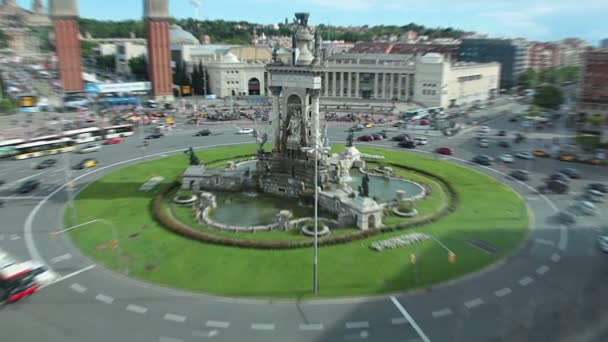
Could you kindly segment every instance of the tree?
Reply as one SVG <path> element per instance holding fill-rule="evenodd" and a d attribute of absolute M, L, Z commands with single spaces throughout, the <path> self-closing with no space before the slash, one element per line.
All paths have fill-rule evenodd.
<path fill-rule="evenodd" d="M 128 63 L 132 73 L 134 74 L 137 79 L 146 80 L 148 80 L 148 66 L 146 57 L 143 55 L 141 56 L 140 56 L 129 59 Z"/>
<path fill-rule="evenodd" d="M 99 44 L 95 42 L 86 41 L 82 41 L 80 42 L 81 48 L 81 56 L 85 58 L 89 58 L 94 56 L 95 53 L 94 48 L 98 47 Z"/>
<path fill-rule="evenodd" d="M 544 85 L 537 88 L 534 97 L 533 103 L 538 106 L 542 108 L 558 109 L 563 102 L 563 95 L 561 89 L 555 86 L 551 85 Z"/>
<path fill-rule="evenodd" d="M 97 56 L 96 59 L 97 67 L 113 71 L 116 69 L 116 57 L 113 53 L 112 55 L 101 56 Z"/>
<path fill-rule="evenodd" d="M 534 104 L 530 106 L 528 110 L 528 116 L 532 117 L 536 117 L 536 116 L 540 115 L 540 107 L 535 104 Z"/>
<path fill-rule="evenodd" d="M 173 83 L 180 86 L 189 85 L 190 85 L 190 79 L 188 76 L 186 71 L 187 67 L 186 63 L 182 61 L 180 61 L 176 66 L 175 70 L 173 74 Z"/>
<path fill-rule="evenodd" d="M 538 83 L 538 76 L 536 72 L 532 69 L 527 69 L 525 72 L 519 75 L 518 84 L 522 87 L 526 89 L 531 89 L 535 87 Z"/>

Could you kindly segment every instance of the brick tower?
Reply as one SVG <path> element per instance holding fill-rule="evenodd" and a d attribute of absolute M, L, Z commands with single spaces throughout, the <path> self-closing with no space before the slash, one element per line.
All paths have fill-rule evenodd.
<path fill-rule="evenodd" d="M 168 0 L 144 0 L 144 16 L 147 38 L 148 60 L 148 73 L 152 86 L 152 93 L 157 101 L 168 102 L 173 102 L 174 99 L 172 87 L 171 50 L 169 32 L 170 24 L 169 19 Z"/>
<path fill-rule="evenodd" d="M 78 16 L 78 12 L 76 0 L 50 0 L 50 12 L 53 24 L 55 37 L 56 50 L 58 58 L 60 76 L 63 86 L 64 92 L 79 92 L 83 90 L 82 68 L 79 35 L 79 29 L 77 20 Z"/>

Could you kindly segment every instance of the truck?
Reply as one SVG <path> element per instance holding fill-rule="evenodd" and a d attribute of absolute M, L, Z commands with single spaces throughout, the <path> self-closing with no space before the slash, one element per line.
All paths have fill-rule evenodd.
<path fill-rule="evenodd" d="M 1 269 L 0 270 L 0 303 L 12 303 L 18 301 L 35 293 L 39 289 L 40 285 L 36 282 L 33 270 L 24 263 L 10 265 Z"/>

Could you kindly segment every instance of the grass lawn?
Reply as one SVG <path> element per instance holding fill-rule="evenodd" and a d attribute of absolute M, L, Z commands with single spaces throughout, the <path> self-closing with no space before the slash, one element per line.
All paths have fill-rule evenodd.
<path fill-rule="evenodd" d="M 309 297 L 312 268 L 312 249 L 278 250 L 251 250 L 211 245 L 185 239 L 162 228 L 153 220 L 150 211 L 150 203 L 156 192 L 144 193 L 137 190 L 145 181 L 154 176 L 164 176 L 166 186 L 187 167 L 188 157 L 181 154 L 128 167 L 103 177 L 80 193 L 75 203 L 79 223 L 100 218 L 112 221 L 118 228 L 120 249 L 105 248 L 111 237 L 111 231 L 103 225 L 92 224 L 68 233 L 75 245 L 96 261 L 113 269 L 128 270 L 130 275 L 143 280 L 173 287 L 222 295 L 254 297 Z M 460 196 L 461 203 L 458 210 L 439 222 L 414 230 L 433 234 L 456 253 L 456 264 L 449 264 L 446 252 L 434 242 L 429 241 L 419 245 L 417 263 L 418 281 L 414 283 L 413 265 L 409 265 L 409 254 L 416 252 L 415 246 L 376 253 L 368 247 L 371 242 L 410 232 L 404 231 L 385 234 L 343 245 L 323 247 L 319 251 L 319 296 L 328 297 L 376 294 L 429 285 L 462 275 L 497 261 L 520 243 L 527 233 L 528 217 L 525 205 L 517 195 L 499 182 L 467 168 L 431 158 L 390 150 L 360 147 L 361 152 L 383 154 L 388 162 L 410 165 L 429 171 L 451 182 Z M 232 156 L 254 154 L 255 146 L 249 145 L 198 151 L 197 155 L 203 163 Z M 481 240 L 494 246 L 499 251 L 495 254 L 490 254 L 470 245 L 471 240 Z M 65 225 L 72 225 L 70 210 L 66 210 Z M 424 212 L 421 202 L 419 209 Z"/>

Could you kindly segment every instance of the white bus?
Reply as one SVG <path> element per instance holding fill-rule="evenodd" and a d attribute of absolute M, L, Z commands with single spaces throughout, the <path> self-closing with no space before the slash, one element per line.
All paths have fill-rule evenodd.
<path fill-rule="evenodd" d="M 134 133 L 133 125 L 127 124 L 123 125 L 117 125 L 104 128 L 104 139 L 111 139 L 119 137 L 125 137 L 132 136 Z"/>
<path fill-rule="evenodd" d="M 89 143 L 101 140 L 103 137 L 101 128 L 95 127 L 88 127 L 90 128 L 85 128 L 73 130 L 65 131 L 63 133 L 63 137 L 70 138 L 78 144 Z"/>
<path fill-rule="evenodd" d="M 73 151 L 75 148 L 75 143 L 72 139 L 66 138 L 60 138 L 62 139 L 35 142 L 22 144 L 15 147 L 16 152 L 15 159 L 19 160 L 50 155 Z"/>

